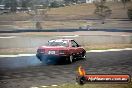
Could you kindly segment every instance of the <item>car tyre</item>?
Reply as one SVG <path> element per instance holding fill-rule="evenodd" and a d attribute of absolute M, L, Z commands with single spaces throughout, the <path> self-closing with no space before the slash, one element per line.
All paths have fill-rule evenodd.
<path fill-rule="evenodd" d="M 86 59 L 86 53 L 83 53 L 82 58 L 82 59 Z"/>
<path fill-rule="evenodd" d="M 74 58 L 73 59 L 73 55 L 70 55 L 68 61 L 68 63 L 72 63 Z"/>

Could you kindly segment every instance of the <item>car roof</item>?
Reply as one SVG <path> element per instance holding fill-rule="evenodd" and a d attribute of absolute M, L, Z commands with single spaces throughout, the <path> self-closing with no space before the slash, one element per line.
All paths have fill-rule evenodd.
<path fill-rule="evenodd" d="M 62 41 L 60 40 L 65 41 L 63 40 L 69 41 L 74 39 L 50 39 L 53 40 L 58 40 Z"/>

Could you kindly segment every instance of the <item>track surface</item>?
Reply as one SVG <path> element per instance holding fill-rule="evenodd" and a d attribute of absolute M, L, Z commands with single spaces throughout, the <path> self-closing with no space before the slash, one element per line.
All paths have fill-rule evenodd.
<path fill-rule="evenodd" d="M 118 74 L 130 74 L 132 77 L 132 51 L 115 51 L 111 52 L 95 52 L 87 53 L 87 57 L 86 60 L 79 60 L 71 64 L 55 65 L 43 65 L 35 56 L 25 57 L 0 58 L 0 88 L 29 88 L 32 86 L 49 85 L 54 84 L 69 83 L 74 83 L 75 81 L 76 73 L 78 66 L 82 65 L 86 70 L 86 72 L 90 74 L 90 73 L 97 74 L 95 73 L 103 74 L 107 74 L 105 73 L 111 74 L 109 73 Z"/>

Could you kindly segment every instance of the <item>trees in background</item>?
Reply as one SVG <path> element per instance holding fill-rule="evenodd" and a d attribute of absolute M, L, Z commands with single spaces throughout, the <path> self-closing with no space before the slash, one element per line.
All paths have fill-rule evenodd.
<path fill-rule="evenodd" d="M 6 8 L 10 8 L 11 13 L 12 12 L 16 12 L 17 11 L 17 7 L 21 7 L 23 11 L 27 10 L 27 13 L 32 16 L 33 20 L 33 21 L 37 22 L 34 24 L 36 24 L 36 28 L 38 29 L 42 29 L 42 27 L 40 21 L 46 18 L 47 17 L 47 13 L 50 9 L 51 8 L 60 7 L 60 6 L 65 3 L 67 5 L 75 3 L 77 3 L 80 1 L 78 0 L 64 0 L 64 3 L 60 3 L 62 4 L 60 5 L 61 4 L 57 1 L 49 2 L 49 0 L 45 0 L 45 2 L 40 2 L 37 0 L 0 0 L 0 3 L 3 3 L 4 1 L 5 7 Z M 96 14 L 102 22 L 104 25 L 105 18 L 109 17 L 110 16 L 112 11 L 111 11 L 109 7 L 105 5 L 106 1 L 107 0 L 102 0 L 98 1 L 95 1 L 94 3 L 96 8 L 94 12 L 94 14 Z M 129 9 L 128 12 L 128 16 L 131 20 L 132 18 L 132 10 Z M 126 7 L 126 3 L 132 0 L 121 0 L 124 6 L 125 9 Z M 28 11 L 29 6 L 31 9 L 31 11 Z"/>
<path fill-rule="evenodd" d="M 127 12 L 128 16 L 129 19 L 132 20 L 132 8 L 129 8 Z"/>
<path fill-rule="evenodd" d="M 25 10 L 29 7 L 30 7 L 31 2 L 30 4 L 31 0 L 4 0 L 5 7 L 6 9 L 9 8 L 10 10 L 10 12 L 16 12 L 18 8 L 18 7 L 22 7 L 23 8 L 19 8 Z"/>
<path fill-rule="evenodd" d="M 67 5 L 75 3 L 78 3 L 78 0 L 64 0 L 65 4 Z"/>
<path fill-rule="evenodd" d="M 30 0 L 21 0 L 20 3 L 23 10 L 27 10 L 28 8 L 29 6 L 30 8 L 31 4 Z"/>
<path fill-rule="evenodd" d="M 32 2 L 31 7 L 32 11 L 28 11 L 27 13 L 32 16 L 33 20 L 32 20 L 34 24 L 35 22 L 35 25 L 36 29 L 40 29 L 38 30 L 42 29 L 41 21 L 44 21 L 47 16 L 48 16 L 47 12 L 50 10 L 49 6 L 49 2 L 43 3 L 41 4 L 43 5 L 37 5 Z"/>
<path fill-rule="evenodd" d="M 65 5 L 63 1 L 52 1 L 54 2 L 50 2 L 50 8 L 53 8 L 64 7 Z"/>
<path fill-rule="evenodd" d="M 5 8 L 10 8 L 11 13 L 12 12 L 16 12 L 18 4 L 17 0 L 6 0 L 4 1 L 5 5 Z"/>
<path fill-rule="evenodd" d="M 122 4 L 123 2 L 124 10 L 126 7 L 127 2 L 128 2 L 132 1 L 130 0 L 121 0 Z"/>
<path fill-rule="evenodd" d="M 105 18 L 110 16 L 112 11 L 112 9 L 111 11 L 109 7 L 105 5 L 106 1 L 104 0 L 99 1 L 101 2 L 94 2 L 96 8 L 94 12 L 99 18 L 100 19 L 101 19 L 103 25 L 104 23 Z"/>
<path fill-rule="evenodd" d="M 122 4 L 123 2 L 124 9 L 127 9 L 127 14 L 129 19 L 132 20 L 132 4 L 131 0 L 121 0 Z M 130 4 L 131 2 L 131 6 L 127 6 L 128 1 Z"/>
<path fill-rule="evenodd" d="M 42 29 L 41 22 L 43 20 L 47 17 L 47 13 L 49 10 L 49 4 L 48 0 L 45 2 L 41 2 L 41 3 L 36 0 L 4 0 L 0 1 L 0 2 L 4 1 L 4 3 L 2 4 L 4 4 L 6 9 L 9 10 L 10 10 L 11 13 L 16 13 L 14 12 L 18 11 L 18 9 L 21 11 L 23 11 L 30 15 L 31 17 L 32 22 L 36 24 L 35 25 L 36 29 Z M 30 11 L 29 9 L 30 7 Z"/>
<path fill-rule="evenodd" d="M 60 4 L 56 1 L 54 1 L 50 3 L 50 7 L 53 8 L 61 7 L 60 6 Z"/>

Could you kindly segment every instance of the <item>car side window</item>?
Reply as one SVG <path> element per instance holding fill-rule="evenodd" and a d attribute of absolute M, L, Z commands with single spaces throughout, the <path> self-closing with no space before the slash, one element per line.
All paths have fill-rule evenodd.
<path fill-rule="evenodd" d="M 73 40 L 71 40 L 71 46 L 74 47 L 78 47 L 78 44 Z"/>

